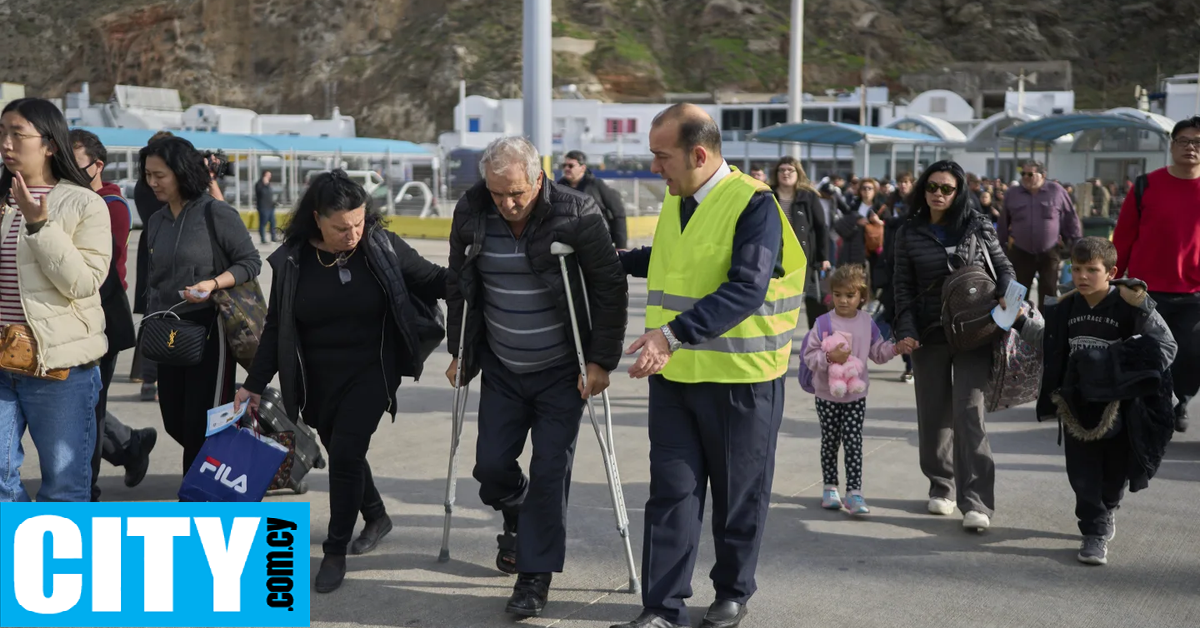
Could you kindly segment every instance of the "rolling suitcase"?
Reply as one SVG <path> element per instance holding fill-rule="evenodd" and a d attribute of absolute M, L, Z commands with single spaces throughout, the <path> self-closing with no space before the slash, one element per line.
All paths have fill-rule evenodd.
<path fill-rule="evenodd" d="M 258 411 L 258 420 L 260 428 L 266 435 L 287 433 L 291 433 L 294 447 L 288 447 L 295 452 L 285 485 L 279 488 L 288 488 L 296 494 L 303 494 L 307 492 L 307 485 L 302 481 L 308 471 L 314 468 L 321 469 L 326 466 L 316 434 L 310 427 L 303 423 L 297 424 L 291 421 L 287 414 L 279 391 L 272 387 L 267 387 L 262 395 Z"/>

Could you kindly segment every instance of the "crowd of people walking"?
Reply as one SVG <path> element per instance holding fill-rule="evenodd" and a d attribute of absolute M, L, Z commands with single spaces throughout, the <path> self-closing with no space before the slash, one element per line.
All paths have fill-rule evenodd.
<path fill-rule="evenodd" d="M 965 529 L 987 530 L 995 514 L 996 468 L 988 440 L 984 394 L 995 363 L 992 342 L 966 343 L 951 286 L 964 276 L 988 286 L 977 296 L 1020 311 L 1013 328 L 1044 357 L 1037 417 L 1060 420 L 1084 563 L 1105 564 L 1123 491 L 1145 489 L 1173 432 L 1188 429 L 1187 406 L 1200 386 L 1200 192 L 1200 117 L 1182 121 L 1171 131 L 1171 165 L 1138 178 L 1123 201 L 1112 240 L 1082 237 L 1076 197 L 1034 161 L 1023 164 L 1020 186 L 1000 188 L 945 160 L 889 183 L 862 177 L 847 196 L 839 176 L 812 182 L 799 161 L 786 157 L 756 177 L 740 172 L 722 158 L 720 128 L 701 107 L 677 103 L 657 115 L 648 134 L 654 172 L 666 180 L 667 192 L 652 245 L 628 249 L 621 196 L 594 177 L 582 152 L 567 152 L 560 181 L 547 177 L 535 146 L 521 137 L 498 138 L 482 153 L 480 182 L 464 194 L 453 214 L 448 268 L 429 262 L 384 226 L 366 191 L 340 170 L 314 177 L 268 260 L 274 275 L 252 361 L 227 334 L 217 297 L 256 286 L 263 260 L 239 213 L 220 198 L 208 160 L 188 141 L 163 132 L 140 151 L 137 205 L 146 227 L 136 250 L 137 281 L 131 308 L 125 272 L 132 215 L 118 188 L 103 181 L 107 152 L 96 136 L 69 126 L 50 101 L 24 98 L 7 104 L 1 117 L 0 328 L 5 346 L 28 349 L 0 355 L 0 501 L 29 501 L 20 476 L 27 430 L 40 457 L 40 501 L 97 501 L 100 459 L 124 467 L 127 486 L 142 481 L 158 434 L 153 428 L 130 429 L 108 412 L 106 398 L 120 352 L 138 344 L 132 313 L 170 315 L 203 332 L 196 361 L 155 363 L 138 354 L 132 374 L 158 403 L 165 432 L 182 447 L 185 474 L 206 442 L 206 411 L 230 401 L 257 411 L 276 376 L 286 417 L 314 427 L 328 454 L 330 520 L 314 588 L 327 594 L 343 585 L 348 556 L 373 551 L 393 527 L 366 457 L 382 416 L 402 412 L 401 379 L 418 377 L 444 337 L 451 354 L 446 376 L 454 387 L 482 381 L 474 471 L 481 503 L 500 512 L 495 567 L 518 577 L 504 610 L 522 618 L 543 613 L 555 575 L 566 567 L 568 499 L 576 440 L 587 399 L 604 392 L 623 354 L 638 354 L 627 374 L 648 381 L 649 496 L 644 513 L 642 613 L 615 628 L 667 628 L 685 626 L 707 495 L 711 492 L 715 598 L 702 621 L 707 628 L 735 628 L 748 613 L 769 505 L 789 362 L 802 306 L 809 328 L 800 346 L 801 388 L 812 393 L 821 430 L 822 506 L 865 517 L 862 438 L 870 387 L 869 367 L 902 356 L 915 390 L 920 471 L 928 478 L 928 512 L 943 517 L 961 511 Z M 628 275 L 647 279 L 646 331 L 627 347 Z M 275 240 L 275 202 L 266 173 L 254 192 L 262 245 Z M 1097 392 L 1106 374 L 1134 371 L 1159 383 L 1152 391 L 1118 382 Z M 1029 288 L 1037 277 L 1039 298 L 1021 304 L 1004 301 L 1012 281 Z M 1109 211 L 1112 195 L 1096 180 L 1085 215 Z M 1074 290 L 1059 295 L 1059 264 L 1069 260 Z M 250 374 L 235 395 L 235 364 L 240 358 Z M 533 450 L 527 470 L 518 462 L 528 438 Z M 845 493 L 841 493 L 838 452 L 844 451 Z"/>

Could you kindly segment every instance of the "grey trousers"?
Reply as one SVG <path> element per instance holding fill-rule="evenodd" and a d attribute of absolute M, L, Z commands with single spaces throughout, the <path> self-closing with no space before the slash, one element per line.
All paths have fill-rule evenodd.
<path fill-rule="evenodd" d="M 992 517 L 994 507 L 995 467 L 985 427 L 983 391 L 990 374 L 992 349 L 990 345 L 970 351 L 953 354 L 947 344 L 924 345 L 912 354 L 917 406 L 920 463 L 922 471 L 930 480 L 930 497 L 954 498 L 961 512 L 978 511 Z"/>

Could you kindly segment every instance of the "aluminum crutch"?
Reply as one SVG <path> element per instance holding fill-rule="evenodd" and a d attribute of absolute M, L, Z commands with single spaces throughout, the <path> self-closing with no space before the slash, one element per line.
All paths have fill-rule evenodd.
<path fill-rule="evenodd" d="M 623 541 L 629 577 L 629 593 L 640 593 L 641 589 L 629 537 L 629 522 L 613 445 L 614 440 L 612 431 L 611 408 L 608 392 L 604 390 L 601 394 L 603 403 L 605 426 L 603 430 L 597 420 L 592 400 L 589 398 L 586 403 L 591 421 L 601 450 L 618 532 Z M 570 292 L 570 279 L 565 256 L 575 253 L 572 246 L 562 243 L 556 242 L 551 244 L 551 253 L 558 256 L 562 275 L 567 294 L 567 299 L 578 363 L 585 388 L 587 384 L 587 371 L 576 314 L 575 305 Z M 585 311 L 590 329 L 592 322 L 587 295 L 586 279 L 580 267 L 580 281 L 585 303 Z"/>
<path fill-rule="evenodd" d="M 452 414 L 452 429 L 449 461 L 444 503 L 445 510 L 442 543 L 437 562 L 446 562 L 450 560 L 449 542 L 453 509 L 456 493 L 458 451 L 461 440 L 465 413 L 469 392 L 469 383 L 463 384 L 463 362 L 467 316 L 469 305 L 464 301 L 463 306 L 458 357 L 456 365 Z M 469 255 L 471 247 L 467 247 L 467 255 Z"/>

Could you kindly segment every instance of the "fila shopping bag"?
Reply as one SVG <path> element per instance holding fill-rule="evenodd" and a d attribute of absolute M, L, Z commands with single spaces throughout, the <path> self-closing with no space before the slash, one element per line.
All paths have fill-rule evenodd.
<path fill-rule="evenodd" d="M 260 502 L 288 453 L 287 448 L 269 438 L 258 435 L 251 430 L 234 426 L 216 433 L 208 438 L 184 478 L 179 493 L 180 500 L 187 502 Z"/>

